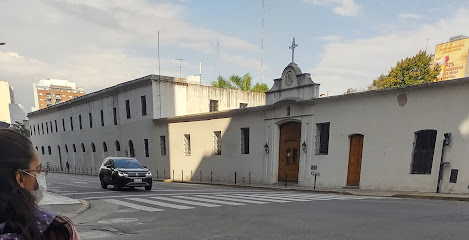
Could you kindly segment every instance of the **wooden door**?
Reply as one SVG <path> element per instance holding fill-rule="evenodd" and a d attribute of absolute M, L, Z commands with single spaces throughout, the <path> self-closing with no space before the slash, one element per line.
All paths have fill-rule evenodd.
<path fill-rule="evenodd" d="M 359 186 L 360 180 L 361 166 L 362 156 L 363 144 L 363 140 L 364 136 L 359 134 L 355 135 L 350 136 L 350 143 L 349 162 L 348 167 L 347 186 Z"/>
<path fill-rule="evenodd" d="M 299 166 L 300 150 L 301 128 L 301 123 L 295 122 L 290 122 L 280 126 L 280 132 L 279 155 L 279 162 L 278 181 L 285 181 L 285 175 L 287 175 L 287 181 L 298 181 Z"/>

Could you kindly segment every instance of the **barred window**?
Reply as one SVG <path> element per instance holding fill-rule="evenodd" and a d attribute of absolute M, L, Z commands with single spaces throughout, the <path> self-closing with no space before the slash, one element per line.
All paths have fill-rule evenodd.
<path fill-rule="evenodd" d="M 249 137 L 250 129 L 248 128 L 241 128 L 241 154 L 249 154 Z"/>
<path fill-rule="evenodd" d="M 209 109 L 210 112 L 218 111 L 218 100 L 210 100 L 210 104 Z"/>
<path fill-rule="evenodd" d="M 184 152 L 186 156 L 190 156 L 191 154 L 191 149 L 190 134 L 184 134 Z"/>
<path fill-rule="evenodd" d="M 222 136 L 221 135 L 221 131 L 214 131 L 213 138 L 213 147 L 214 155 L 221 155 L 221 140 Z"/>
<path fill-rule="evenodd" d="M 148 139 L 144 139 L 144 144 L 145 156 L 148 157 L 149 157 L 149 144 Z"/>
<path fill-rule="evenodd" d="M 423 130 L 415 132 L 415 137 L 411 174 L 431 174 L 431 172 L 433 161 L 434 151 L 437 133 L 437 130 Z"/>
<path fill-rule="evenodd" d="M 165 136 L 160 136 L 160 148 L 161 156 L 166 156 L 166 145 Z"/>
<path fill-rule="evenodd" d="M 330 122 L 325 122 L 327 123 L 320 123 L 316 124 L 316 154 L 319 155 L 328 155 L 329 139 L 330 126 Z"/>

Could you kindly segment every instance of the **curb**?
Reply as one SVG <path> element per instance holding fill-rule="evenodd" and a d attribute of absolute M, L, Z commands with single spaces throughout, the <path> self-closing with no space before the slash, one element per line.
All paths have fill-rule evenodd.
<path fill-rule="evenodd" d="M 224 186 L 229 187 L 240 188 L 263 189 L 277 191 L 288 191 L 310 193 L 312 192 L 322 194 L 337 194 L 341 195 L 364 196 L 369 196 L 384 197 L 397 198 L 420 199 L 438 200 L 455 201 L 462 201 L 469 202 L 469 194 L 467 197 L 451 196 L 439 196 L 429 195 L 407 194 L 403 194 L 403 193 L 387 195 L 371 194 L 352 192 L 346 191 L 324 190 L 306 189 L 284 188 L 275 188 L 267 186 L 243 185 L 239 185 L 219 183 L 197 182 L 172 180 L 172 179 L 159 179 L 154 181 L 169 183 L 190 184 L 199 184 L 219 186 Z"/>

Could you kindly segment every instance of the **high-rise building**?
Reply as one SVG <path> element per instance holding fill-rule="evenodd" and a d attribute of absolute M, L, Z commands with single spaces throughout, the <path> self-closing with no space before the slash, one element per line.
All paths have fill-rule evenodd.
<path fill-rule="evenodd" d="M 42 109 L 63 102 L 85 95 L 85 92 L 83 88 L 77 88 L 75 83 L 66 80 L 52 79 L 45 79 L 40 81 L 37 83 L 33 83 L 35 106 L 31 109 L 34 111 Z"/>
<path fill-rule="evenodd" d="M 26 118 L 23 106 L 15 103 L 14 91 L 13 86 L 9 86 L 9 82 L 0 79 L 0 121 L 5 123 L 10 124 L 17 122 L 22 123 Z"/>

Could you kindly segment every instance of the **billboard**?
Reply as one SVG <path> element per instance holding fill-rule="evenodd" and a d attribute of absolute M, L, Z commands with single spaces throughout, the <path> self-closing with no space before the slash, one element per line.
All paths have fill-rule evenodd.
<path fill-rule="evenodd" d="M 467 59 L 468 55 L 469 45 L 469 38 L 463 39 L 442 44 L 437 45 L 435 49 L 435 57 L 434 64 L 440 64 L 441 68 L 440 74 L 438 76 L 438 81 L 454 79 L 457 78 L 461 78 L 465 76 Z"/>

